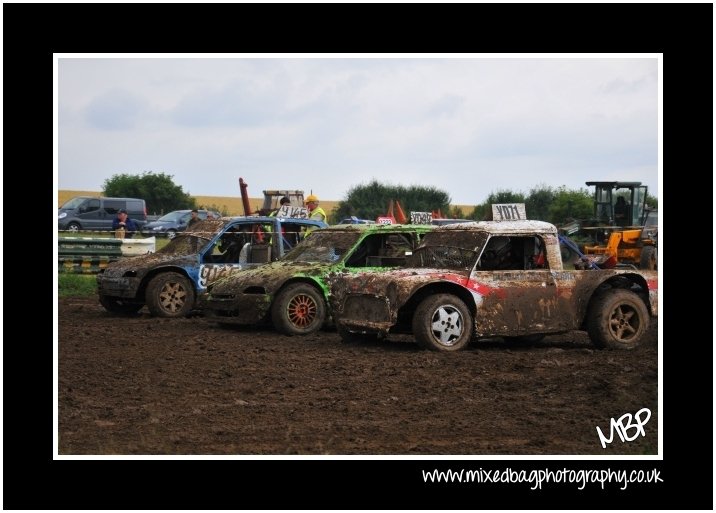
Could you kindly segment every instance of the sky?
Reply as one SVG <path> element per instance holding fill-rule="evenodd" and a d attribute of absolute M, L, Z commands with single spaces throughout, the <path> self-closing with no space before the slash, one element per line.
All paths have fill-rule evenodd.
<path fill-rule="evenodd" d="M 239 177 L 245 178 L 250 196 L 259 197 L 263 189 L 300 189 L 326 200 L 343 200 L 351 188 L 375 180 L 385 184 L 435 187 L 448 193 L 453 204 L 472 205 L 483 202 L 492 191 L 509 190 L 527 193 L 536 186 L 587 188 L 585 181 L 642 181 L 656 197 L 660 178 L 659 158 L 660 112 L 659 55 L 542 56 L 446 55 L 340 56 L 196 55 L 113 56 L 56 54 L 56 182 L 58 189 L 101 191 L 104 181 L 117 174 L 166 173 L 190 195 L 239 196 Z"/>

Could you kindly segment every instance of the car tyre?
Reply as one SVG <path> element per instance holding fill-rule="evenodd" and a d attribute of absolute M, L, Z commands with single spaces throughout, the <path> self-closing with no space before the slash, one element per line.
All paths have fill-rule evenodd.
<path fill-rule="evenodd" d="M 167 230 L 166 234 L 168 239 L 172 239 L 175 238 L 177 233 L 176 230 L 170 229 L 171 230 Z"/>
<path fill-rule="evenodd" d="M 644 270 L 648 270 L 652 271 L 657 269 L 657 259 L 656 248 L 653 246 L 643 246 L 642 249 L 640 259 L 640 269 Z"/>
<path fill-rule="evenodd" d="M 435 351 L 457 351 L 465 348 L 471 339 L 473 330 L 473 322 L 471 313 L 463 301 L 454 295 L 450 294 L 437 294 L 426 298 L 419 305 L 414 314 L 412 325 L 414 337 L 420 346 Z"/>
<path fill-rule="evenodd" d="M 278 294 L 271 308 L 271 314 L 274 327 L 280 332 L 288 336 L 309 334 L 320 330 L 326 318 L 326 306 L 322 294 L 314 287 L 305 283 L 295 283 L 287 287 Z"/>
<path fill-rule="evenodd" d="M 195 292 L 189 280 L 184 276 L 175 272 L 165 272 L 154 277 L 147 288 L 146 297 L 146 303 L 151 313 L 156 316 L 172 318 L 185 316 L 190 312 L 194 305 L 195 299 Z"/>
<path fill-rule="evenodd" d="M 648 329 L 650 320 L 647 307 L 639 296 L 631 291 L 623 289 L 609 289 L 598 294 L 592 301 L 588 311 L 587 330 L 591 341 L 597 348 L 626 349 L 633 349 L 639 345 Z"/>
<path fill-rule="evenodd" d="M 71 232 L 72 233 L 76 233 L 80 231 L 81 229 L 81 225 L 76 222 L 72 222 L 67 225 L 67 231 Z"/>

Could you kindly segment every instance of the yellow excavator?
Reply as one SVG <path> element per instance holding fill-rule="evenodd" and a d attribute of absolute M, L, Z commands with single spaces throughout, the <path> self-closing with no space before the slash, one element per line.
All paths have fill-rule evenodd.
<path fill-rule="evenodd" d="M 647 187 L 639 182 L 585 182 L 589 186 L 595 186 L 594 203 L 594 217 L 589 224 L 594 226 L 582 225 L 581 229 L 590 234 L 593 243 L 584 243 L 582 251 L 587 257 L 591 257 L 601 269 L 619 266 L 633 266 L 641 269 L 654 270 L 658 267 L 657 253 L 658 221 L 657 211 L 648 209 L 646 203 Z"/>

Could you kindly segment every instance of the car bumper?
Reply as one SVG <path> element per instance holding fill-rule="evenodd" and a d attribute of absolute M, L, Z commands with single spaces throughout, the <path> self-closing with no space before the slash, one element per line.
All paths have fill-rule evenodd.
<path fill-rule="evenodd" d="M 140 283 L 140 279 L 128 277 L 117 277 L 105 276 L 100 273 L 97 277 L 97 286 L 99 295 L 123 298 L 136 298 Z"/>

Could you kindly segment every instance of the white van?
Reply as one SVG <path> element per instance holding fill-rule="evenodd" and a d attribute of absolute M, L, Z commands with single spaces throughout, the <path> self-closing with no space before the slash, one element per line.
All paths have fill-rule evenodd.
<path fill-rule="evenodd" d="M 146 206 L 144 199 L 130 198 L 119 198 L 78 196 L 69 200 L 60 207 L 58 213 L 58 229 L 62 231 L 77 232 L 81 230 L 86 231 L 112 231 L 112 222 L 120 209 L 126 209 L 128 217 L 136 221 L 140 230 L 147 221 Z"/>

